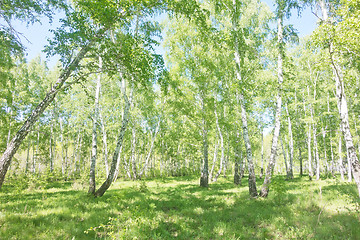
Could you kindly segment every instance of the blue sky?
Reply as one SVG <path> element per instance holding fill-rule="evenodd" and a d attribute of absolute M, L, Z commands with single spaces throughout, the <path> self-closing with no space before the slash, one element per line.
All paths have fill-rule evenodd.
<path fill-rule="evenodd" d="M 41 24 L 37 23 L 33 25 L 27 26 L 21 23 L 17 22 L 14 23 L 14 28 L 25 36 L 28 40 L 28 41 L 24 38 L 21 39 L 27 49 L 26 51 L 27 55 L 26 57 L 29 61 L 39 55 L 45 60 L 45 54 L 41 52 L 47 43 L 47 39 L 52 37 L 52 35 L 49 31 L 50 29 L 54 29 L 60 25 L 59 20 L 62 16 L 61 14 L 57 14 L 54 16 L 54 20 L 52 24 L 49 24 L 47 19 L 45 17 Z M 285 24 L 293 24 L 298 31 L 300 37 L 308 35 L 315 29 L 316 25 L 316 17 L 312 14 L 310 9 L 306 8 L 302 13 L 299 18 L 297 12 L 294 11 L 290 19 L 285 22 Z M 275 10 L 274 4 L 274 0 L 262 0 L 267 3 L 272 10 Z M 47 61 L 50 67 L 55 65 L 57 58 L 53 57 Z"/>

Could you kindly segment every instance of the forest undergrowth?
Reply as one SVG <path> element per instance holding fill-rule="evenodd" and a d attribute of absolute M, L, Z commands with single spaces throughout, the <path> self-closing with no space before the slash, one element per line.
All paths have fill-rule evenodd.
<path fill-rule="evenodd" d="M 360 235 L 360 206 L 355 185 L 333 179 L 323 179 L 319 181 L 309 181 L 307 177 L 297 177 L 287 182 L 283 176 L 276 176 L 271 186 L 269 198 L 250 199 L 245 177 L 242 186 L 233 185 L 231 178 L 221 178 L 218 182 L 210 184 L 209 188 L 198 187 L 198 179 L 194 177 L 181 177 L 136 181 L 119 180 L 102 198 L 96 198 L 88 195 L 84 183 L 79 180 L 73 182 L 60 180 L 50 183 L 33 178 L 30 185 L 21 179 L 10 179 L 0 193 L 0 239 L 357 239 Z"/>

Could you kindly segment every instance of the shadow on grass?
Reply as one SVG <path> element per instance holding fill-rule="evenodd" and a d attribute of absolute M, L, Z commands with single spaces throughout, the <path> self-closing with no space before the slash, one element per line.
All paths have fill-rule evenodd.
<path fill-rule="evenodd" d="M 355 239 L 360 236 L 359 221 L 359 216 L 350 212 L 336 213 L 329 212 L 325 207 L 318 202 L 317 195 L 304 191 L 300 194 L 289 193 L 296 186 L 302 186 L 301 181 L 296 179 L 288 181 L 282 184 L 279 192 L 273 191 L 267 199 L 249 199 L 248 191 L 245 180 L 242 187 L 234 186 L 230 181 L 222 179 L 218 182 L 210 184 L 209 188 L 198 187 L 197 180 L 180 178 L 180 181 L 192 181 L 188 183 L 176 183 L 176 177 L 158 181 L 157 187 L 147 187 L 146 180 L 143 187 L 128 187 L 120 189 L 111 189 L 101 198 L 93 198 L 82 192 L 65 189 L 54 192 L 41 191 L 34 193 L 28 193 L 0 194 L 0 239 L 86 239 L 105 238 L 109 235 L 117 239 L 171 239 L 175 238 L 180 239 Z M 348 189 L 342 185 L 330 185 L 323 188 L 325 193 L 334 194 L 344 197 L 355 196 L 350 185 Z M 275 182 L 282 182 L 283 178 L 279 176 Z M 84 232 L 95 227 L 95 231 Z"/>

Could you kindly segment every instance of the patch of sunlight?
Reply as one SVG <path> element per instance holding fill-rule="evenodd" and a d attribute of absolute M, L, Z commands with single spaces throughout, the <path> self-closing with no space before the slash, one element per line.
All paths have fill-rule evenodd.
<path fill-rule="evenodd" d="M 235 199 L 231 197 L 226 197 L 225 200 L 225 204 L 228 206 L 233 206 L 235 203 Z"/>
<path fill-rule="evenodd" d="M 222 192 L 227 193 L 238 193 L 239 191 L 239 189 L 235 188 L 231 188 L 233 189 L 227 189 L 222 191 Z"/>
<path fill-rule="evenodd" d="M 216 227 L 215 226 L 214 231 L 217 235 L 222 236 L 226 233 L 226 224 L 222 223 L 218 223 Z"/>
<path fill-rule="evenodd" d="M 64 191 L 64 189 L 54 188 L 50 188 L 45 191 L 48 193 L 53 193 L 61 191 Z"/>
<path fill-rule="evenodd" d="M 65 209 L 61 207 L 56 208 L 46 209 L 45 209 L 37 211 L 36 214 L 37 215 L 41 216 L 45 216 L 53 214 L 61 214 L 65 212 Z"/>
<path fill-rule="evenodd" d="M 196 214 L 200 214 L 199 215 L 204 213 L 204 212 L 203 208 L 199 207 L 198 207 L 194 209 L 194 211 Z"/>

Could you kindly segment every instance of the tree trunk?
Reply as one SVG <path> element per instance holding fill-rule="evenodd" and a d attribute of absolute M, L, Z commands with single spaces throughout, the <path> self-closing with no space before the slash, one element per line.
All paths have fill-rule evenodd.
<path fill-rule="evenodd" d="M 79 165 L 79 154 L 80 138 L 80 126 L 76 137 L 76 144 L 74 150 L 74 166 L 73 173 L 76 174 L 79 168 L 78 169 Z"/>
<path fill-rule="evenodd" d="M 327 154 L 326 141 L 326 132 L 327 126 L 324 128 L 322 128 L 323 135 L 324 147 L 324 160 L 326 167 L 327 171 L 326 169 L 326 175 L 328 175 L 330 171 L 330 169 L 327 158 Z"/>
<path fill-rule="evenodd" d="M 122 88 L 123 96 L 125 101 L 125 105 L 123 115 L 122 124 L 119 135 L 117 140 L 117 144 L 114 152 L 110 169 L 109 174 L 104 182 L 101 186 L 95 193 L 95 197 L 99 197 L 103 196 L 106 191 L 111 185 L 114 179 L 119 158 L 119 156 L 123 143 L 124 136 L 126 131 L 129 119 L 130 107 L 132 99 L 132 90 L 131 88 L 130 97 L 130 101 L 128 98 L 126 94 L 125 81 L 123 78 L 123 83 Z"/>
<path fill-rule="evenodd" d="M 298 145 L 299 151 L 299 155 L 300 169 L 300 177 L 304 176 L 303 175 L 303 161 L 302 156 L 301 145 L 299 144 L 298 143 L 299 147 Z"/>
<path fill-rule="evenodd" d="M 120 166 L 121 158 L 122 149 L 123 145 L 122 145 L 120 149 L 117 162 L 116 169 L 113 181 L 114 182 L 116 181 L 119 175 Z M 131 178 L 131 175 L 128 177 Z M 126 161 L 125 159 L 124 157 L 124 161 Z"/>
<path fill-rule="evenodd" d="M 58 116 L 59 120 L 60 130 L 60 136 L 61 152 L 61 164 L 62 174 L 64 177 L 65 171 L 65 166 L 64 145 L 63 131 L 62 118 Z"/>
<path fill-rule="evenodd" d="M 224 159 L 223 170 L 223 174 L 224 178 L 228 177 L 226 175 L 228 165 L 230 150 L 230 145 L 229 136 L 227 133 L 227 151 L 226 155 Z M 226 116 L 224 112 L 224 116 L 226 119 Z"/>
<path fill-rule="evenodd" d="M 284 53 L 283 44 L 283 21 L 282 17 L 278 17 L 278 42 L 279 46 L 278 61 L 278 87 L 277 102 L 275 118 L 275 125 L 270 157 L 267 169 L 266 170 L 266 174 L 263 185 L 260 192 L 260 197 L 266 197 L 268 196 L 273 170 L 276 160 L 278 141 L 280 130 L 281 107 L 282 105 L 282 94 L 283 72 L 283 57 Z"/>
<path fill-rule="evenodd" d="M 332 144 L 332 140 L 330 140 L 330 144 L 331 156 L 331 160 L 330 171 L 333 178 L 335 178 L 334 169 L 335 164 L 334 159 L 333 148 Z"/>
<path fill-rule="evenodd" d="M 131 152 L 131 156 L 130 158 L 131 160 L 130 165 L 131 163 L 132 175 L 132 179 L 135 180 L 137 179 L 137 174 L 136 157 L 136 135 L 135 122 L 133 123 L 132 132 L 132 137 Z"/>
<path fill-rule="evenodd" d="M 338 109 L 340 116 L 341 124 L 341 128 L 344 138 L 346 145 L 347 150 L 349 153 L 349 161 L 351 164 L 352 169 L 352 173 L 358 189 L 358 193 L 360 198 L 360 165 L 353 142 L 353 139 L 350 130 L 348 109 L 343 79 L 343 75 L 341 67 L 339 66 L 339 62 L 335 55 L 336 55 L 334 47 L 330 40 L 329 47 L 329 57 L 331 62 L 331 66 L 333 70 L 333 74 L 335 81 L 336 90 L 336 94 L 338 101 Z M 326 24 L 333 24 L 329 20 L 326 6 L 324 0 L 319 0 L 319 1 L 323 16 L 323 20 L 324 20 Z"/>
<path fill-rule="evenodd" d="M 307 139 L 308 151 L 308 168 L 309 180 L 312 180 L 313 176 L 312 162 L 311 145 L 311 126 L 312 125 L 308 124 L 308 135 Z"/>
<path fill-rule="evenodd" d="M 264 167 L 264 141 L 263 137 L 264 133 L 264 129 L 262 126 L 261 131 L 261 164 L 260 179 L 264 178 L 263 177 Z"/>
<path fill-rule="evenodd" d="M 249 187 L 249 193 L 251 197 L 257 197 L 258 195 L 256 185 L 256 179 L 252 155 L 251 145 L 248 132 L 247 120 L 245 102 L 243 94 L 239 92 L 238 99 L 241 110 L 241 116 L 243 128 L 243 136 L 245 145 L 248 164 L 249 177 L 248 181 Z M 239 39 L 235 33 L 234 42 L 234 58 L 236 66 L 235 67 L 235 72 L 238 83 L 241 87 L 242 80 L 243 82 L 242 75 L 242 60 L 246 57 L 241 54 L 239 47 Z M 238 19 L 233 18 L 232 25 L 234 32 L 242 31 L 238 29 Z M 237 14 L 238 8 L 235 0 L 233 2 L 234 14 Z"/>
<path fill-rule="evenodd" d="M 89 182 L 89 188 L 88 193 L 90 194 L 94 194 L 96 189 L 96 182 L 95 177 L 97 154 L 97 133 L 99 114 L 99 102 L 101 87 L 101 74 L 99 74 L 97 78 L 96 85 L 95 97 L 94 110 L 93 120 L 92 135 L 92 150 L 90 167 Z M 101 70 L 102 66 L 102 61 L 100 57 L 99 58 L 99 67 Z"/>
<path fill-rule="evenodd" d="M 248 178 L 249 188 L 249 192 L 250 196 L 254 198 L 258 196 L 256 185 L 256 179 L 253 161 L 252 156 L 252 152 L 250 140 L 248 130 L 247 119 L 245 105 L 244 99 L 242 94 L 239 94 L 241 110 L 241 114 L 243 129 L 243 137 L 246 149 L 246 155 L 248 164 L 249 180 Z"/>
<path fill-rule="evenodd" d="M 28 139 L 28 143 L 27 154 L 25 166 L 25 173 L 26 175 L 29 169 L 29 154 L 31 146 L 31 139 L 29 135 Z"/>
<path fill-rule="evenodd" d="M 343 166 L 342 151 L 342 143 L 341 134 L 340 132 L 339 139 L 339 147 L 338 145 L 339 149 L 338 147 L 339 155 L 339 160 L 338 164 L 339 166 L 339 170 L 341 177 L 342 181 L 344 181 L 344 170 Z"/>
<path fill-rule="evenodd" d="M 314 155 L 316 162 L 316 180 L 319 180 L 320 178 L 320 163 L 318 147 L 317 139 L 316 135 L 317 131 L 314 123 L 313 125 L 313 131 L 314 145 L 315 155 Z"/>
<path fill-rule="evenodd" d="M 285 107 L 288 117 L 287 116 L 288 121 L 288 125 L 289 139 L 289 147 L 290 151 L 289 164 L 289 173 L 288 178 L 293 179 L 293 167 L 294 151 L 293 136 L 292 129 L 292 125 L 288 109 L 287 104 Z"/>
<path fill-rule="evenodd" d="M 203 165 L 201 173 L 200 184 L 201 187 L 208 187 L 208 181 L 209 183 L 208 174 L 208 136 L 207 123 L 205 117 L 205 107 L 204 98 L 202 95 L 201 97 L 202 111 L 203 115 L 202 120 L 203 124 L 202 128 L 203 146 L 203 157 L 204 157 L 203 161 Z"/>
<path fill-rule="evenodd" d="M 269 188 L 274 167 L 276 161 L 277 149 L 279 135 L 280 129 L 280 125 L 281 105 L 281 97 L 280 93 L 278 93 L 277 98 L 277 108 L 275 118 L 275 122 L 274 135 L 273 135 L 271 151 L 268 166 L 266 170 L 264 182 L 260 192 L 260 196 L 263 197 L 267 197 L 269 192 Z"/>
<path fill-rule="evenodd" d="M 217 154 L 218 142 L 216 137 L 215 140 L 215 147 L 214 151 L 213 160 L 212 166 L 209 174 L 209 180 L 212 181 L 213 179 L 213 174 L 215 166 L 217 159 Z"/>
<path fill-rule="evenodd" d="M 352 169 L 350 159 L 349 152 L 347 148 L 347 159 L 348 173 L 347 172 L 348 176 L 348 182 L 352 182 Z"/>
<path fill-rule="evenodd" d="M 158 134 L 161 120 L 160 118 L 159 120 L 156 127 L 155 132 L 153 134 L 151 141 L 151 145 L 147 156 L 146 157 L 144 165 L 141 171 L 138 176 L 140 177 L 138 178 L 141 178 L 145 171 L 148 165 L 150 158 L 151 158 L 154 145 L 155 140 L 157 135 Z"/>
<path fill-rule="evenodd" d="M 218 117 L 216 110 L 215 109 L 216 124 L 220 140 L 221 153 L 220 166 L 218 171 L 216 175 L 215 174 L 214 182 L 216 182 L 222 171 L 224 166 L 225 151 L 224 148 L 224 141 L 221 129 L 219 124 Z"/>
<path fill-rule="evenodd" d="M 53 144 L 53 123 L 52 123 L 53 121 L 51 120 L 51 128 L 50 133 L 49 146 L 50 144 L 49 148 L 49 152 L 50 168 L 50 172 L 53 172 L 54 168 L 54 161 Z"/>
<path fill-rule="evenodd" d="M 203 156 L 204 158 L 203 163 L 203 167 L 201 173 L 200 186 L 203 187 L 208 187 L 208 180 L 209 182 L 208 175 L 208 147 L 207 130 L 205 126 L 203 128 Z"/>
<path fill-rule="evenodd" d="M 101 113 L 101 109 L 99 109 L 99 115 L 101 127 L 102 135 L 103 138 L 102 138 L 104 146 L 104 162 L 106 174 L 107 177 L 109 173 L 108 158 L 108 152 L 107 139 L 107 135 L 103 118 Z"/>
<path fill-rule="evenodd" d="M 241 185 L 241 172 L 242 160 L 242 156 L 240 152 L 240 134 L 238 130 L 236 133 L 236 144 L 234 148 L 235 159 L 234 176 L 234 184 L 239 185 Z M 237 123 L 236 125 L 238 125 Z"/>
<path fill-rule="evenodd" d="M 20 145 L 29 132 L 31 128 L 36 122 L 40 116 L 48 106 L 54 99 L 57 94 L 62 88 L 73 71 L 76 70 L 80 62 L 85 56 L 95 42 L 94 40 L 102 36 L 106 32 L 102 29 L 98 32 L 97 36 L 83 47 L 82 48 L 70 64 L 65 67 L 62 71 L 58 79 L 52 86 L 50 90 L 46 95 L 42 102 L 36 107 L 25 122 L 12 139 L 0 159 L 0 189 L 3 183 L 12 158 L 17 151 Z"/>
<path fill-rule="evenodd" d="M 285 151 L 283 141 L 281 137 L 280 140 L 283 154 L 285 167 L 286 171 L 287 179 L 289 179 L 289 170 L 287 162 L 287 155 Z"/>

